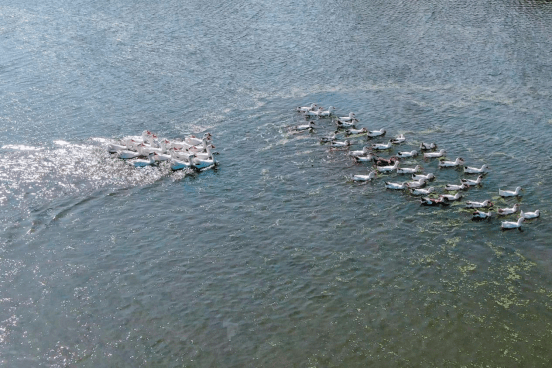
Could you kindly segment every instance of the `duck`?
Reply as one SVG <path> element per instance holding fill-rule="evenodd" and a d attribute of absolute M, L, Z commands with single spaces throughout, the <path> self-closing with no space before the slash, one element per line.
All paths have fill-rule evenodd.
<path fill-rule="evenodd" d="M 317 104 L 313 103 L 312 102 L 310 106 L 302 106 L 296 108 L 296 111 L 300 112 L 305 111 L 310 111 L 314 110 L 318 107 Z"/>
<path fill-rule="evenodd" d="M 398 168 L 397 171 L 398 174 L 413 174 L 417 172 L 420 172 L 422 169 L 420 165 L 417 165 L 413 168 Z"/>
<path fill-rule="evenodd" d="M 356 128 L 356 120 L 348 122 L 344 121 L 336 120 L 335 122 L 338 128 Z"/>
<path fill-rule="evenodd" d="M 481 184 L 483 177 L 482 175 L 479 175 L 476 180 L 466 179 L 461 179 L 461 182 L 469 186 L 476 186 Z"/>
<path fill-rule="evenodd" d="M 502 230 L 513 229 L 521 229 L 521 225 L 525 219 L 524 217 L 520 217 L 516 222 L 505 221 L 501 222 L 501 228 Z"/>
<path fill-rule="evenodd" d="M 378 174 L 374 171 L 372 171 L 367 175 L 353 175 L 352 178 L 353 181 L 369 181 L 376 177 L 377 175 Z"/>
<path fill-rule="evenodd" d="M 537 209 L 535 212 L 528 212 L 520 211 L 520 217 L 522 217 L 526 219 L 532 219 L 540 217 L 540 210 Z"/>
<path fill-rule="evenodd" d="M 156 162 L 153 157 L 154 155 L 154 153 L 152 152 L 148 154 L 148 160 L 146 160 L 138 159 L 132 162 L 133 166 L 136 167 L 142 167 L 154 165 Z"/>
<path fill-rule="evenodd" d="M 198 138 L 193 135 L 189 136 L 184 139 L 185 142 L 192 145 L 199 145 L 203 143 L 203 141 L 207 141 L 212 139 L 212 135 L 209 133 L 207 132 L 203 134 L 203 138 Z"/>
<path fill-rule="evenodd" d="M 347 130 L 346 131 L 346 135 L 353 135 L 366 133 L 368 132 L 367 128 L 356 129 L 352 128 Z"/>
<path fill-rule="evenodd" d="M 345 140 L 343 141 L 332 141 L 330 144 L 332 148 L 339 148 L 348 147 L 352 144 L 351 143 L 349 140 Z"/>
<path fill-rule="evenodd" d="M 140 156 L 142 156 L 142 152 L 137 152 L 129 150 L 123 150 L 118 152 L 117 157 L 123 159 L 129 159 L 136 158 Z"/>
<path fill-rule="evenodd" d="M 148 130 L 144 130 L 142 133 L 142 138 L 143 142 L 151 145 L 158 137 L 157 135 Z"/>
<path fill-rule="evenodd" d="M 500 215 L 506 215 L 513 214 L 519 211 L 520 207 L 519 204 L 516 203 L 512 208 L 499 208 L 497 212 Z"/>
<path fill-rule="evenodd" d="M 455 191 L 464 190 L 468 188 L 469 186 L 466 184 L 462 183 L 461 185 L 450 184 L 446 184 L 445 186 L 445 190 L 448 191 Z"/>
<path fill-rule="evenodd" d="M 387 159 L 382 157 L 374 157 L 374 161 L 376 166 L 387 166 L 392 165 L 396 162 L 399 162 L 399 158 L 395 156 L 391 156 L 391 157 Z"/>
<path fill-rule="evenodd" d="M 424 187 L 427 183 L 428 182 L 424 179 L 419 179 L 421 180 L 417 180 L 409 182 L 406 183 L 407 186 L 412 189 L 416 188 L 420 188 Z"/>
<path fill-rule="evenodd" d="M 364 146 L 362 150 L 358 150 L 350 151 L 349 154 L 351 156 L 364 156 L 368 155 L 370 151 L 370 147 L 366 146 Z"/>
<path fill-rule="evenodd" d="M 173 156 L 169 154 L 162 154 L 155 152 L 154 151 L 153 156 L 154 160 L 158 162 L 165 161 L 167 161 L 171 160 Z"/>
<path fill-rule="evenodd" d="M 413 174 L 412 177 L 413 180 L 417 180 L 424 179 L 428 181 L 436 179 L 433 173 L 428 173 L 426 174 Z"/>
<path fill-rule="evenodd" d="M 374 160 L 374 156 L 370 155 L 372 154 L 368 154 L 364 156 L 352 156 L 354 160 L 358 163 L 363 162 L 371 162 Z"/>
<path fill-rule="evenodd" d="M 464 160 L 461 158 L 456 158 L 456 160 L 454 161 L 443 161 L 439 162 L 438 166 L 441 168 L 453 167 L 457 167 L 463 164 Z"/>
<path fill-rule="evenodd" d="M 426 143 L 422 142 L 420 145 L 420 150 L 425 151 L 430 150 L 437 149 L 437 145 L 434 143 Z"/>
<path fill-rule="evenodd" d="M 193 154 L 189 154 L 186 160 L 177 159 L 173 157 L 171 161 L 171 169 L 174 171 L 183 169 L 192 168 L 194 167 L 193 160 L 194 156 Z"/>
<path fill-rule="evenodd" d="M 358 120 L 353 112 L 350 112 L 348 116 L 338 117 L 337 120 L 341 122 L 349 122 L 358 121 Z"/>
<path fill-rule="evenodd" d="M 205 147 L 206 152 L 204 153 L 198 152 L 194 152 L 195 157 L 199 159 L 212 159 L 213 152 L 211 150 L 211 145 L 209 145 Z"/>
<path fill-rule="evenodd" d="M 193 167 L 192 168 L 198 171 L 216 166 L 218 164 L 217 163 L 211 155 L 211 159 L 205 159 L 194 157 L 192 158 L 191 163 L 192 161 Z"/>
<path fill-rule="evenodd" d="M 328 110 L 322 110 L 319 112 L 319 116 L 322 117 L 330 117 L 332 113 L 332 111 L 336 110 L 336 108 L 332 106 L 330 106 L 329 105 Z"/>
<path fill-rule="evenodd" d="M 127 148 L 126 144 L 123 143 L 125 142 L 119 142 L 122 144 L 112 143 L 108 144 L 108 152 L 111 153 L 116 153 L 123 150 L 127 150 Z"/>
<path fill-rule="evenodd" d="M 481 202 L 471 201 L 467 201 L 466 204 L 466 208 L 486 208 L 491 207 L 493 206 L 493 202 L 490 200 L 485 200 Z"/>
<path fill-rule="evenodd" d="M 487 212 L 476 210 L 472 215 L 472 220 L 476 221 L 477 220 L 490 219 L 492 215 L 492 213 L 491 211 Z"/>
<path fill-rule="evenodd" d="M 435 152 L 428 152 L 424 153 L 424 158 L 436 158 L 445 157 L 446 153 L 447 152 L 443 149 L 439 150 L 441 151 Z"/>
<path fill-rule="evenodd" d="M 328 143 L 336 140 L 337 138 L 337 134 L 339 134 L 339 131 L 336 131 L 330 135 L 325 137 L 321 137 L 320 139 L 320 143 Z"/>
<path fill-rule="evenodd" d="M 376 170 L 379 172 L 391 172 L 397 170 L 399 166 L 399 162 L 397 160 L 394 165 L 386 166 L 376 166 Z"/>
<path fill-rule="evenodd" d="M 402 190 L 407 189 L 407 187 L 406 183 L 405 183 L 386 182 L 385 183 L 385 187 L 388 189 L 398 190 Z"/>
<path fill-rule="evenodd" d="M 441 198 L 437 199 L 428 197 L 422 197 L 420 201 L 421 203 L 419 204 L 426 206 L 435 206 L 439 205 L 446 206 L 450 205 L 450 204 L 447 198 Z"/>
<path fill-rule="evenodd" d="M 372 138 L 376 137 L 383 136 L 386 134 L 386 130 L 382 128 L 383 129 L 378 130 L 374 130 L 370 131 L 367 132 L 367 136 L 368 138 Z"/>
<path fill-rule="evenodd" d="M 149 155 L 147 154 L 156 152 L 161 154 L 165 152 L 166 151 L 166 147 L 163 142 L 161 143 L 162 147 L 161 148 L 157 148 L 153 147 L 150 145 L 146 145 L 145 143 L 141 143 L 139 146 L 138 151 L 144 156 Z"/>
<path fill-rule="evenodd" d="M 372 149 L 379 150 L 384 150 L 392 148 L 392 142 L 391 140 L 387 143 L 378 143 L 372 144 Z"/>
<path fill-rule="evenodd" d="M 398 144 L 402 143 L 406 141 L 404 134 L 400 134 L 400 135 L 392 139 L 392 143 L 394 144 Z"/>
<path fill-rule="evenodd" d="M 446 194 L 442 194 L 438 196 L 441 198 L 445 198 L 450 201 L 454 201 L 459 200 L 462 196 L 458 191 L 456 194 L 452 195 Z"/>
<path fill-rule="evenodd" d="M 301 112 L 305 117 L 315 117 L 319 118 L 321 113 L 323 110 L 323 108 L 321 107 L 317 108 L 319 109 L 305 111 Z"/>
<path fill-rule="evenodd" d="M 430 187 L 426 189 L 420 188 L 411 188 L 410 191 L 412 195 L 428 195 L 433 192 L 435 191 L 434 187 Z"/>
<path fill-rule="evenodd" d="M 414 157 L 418 155 L 418 152 L 415 150 L 413 150 L 409 152 L 407 151 L 399 151 L 396 155 L 402 158 L 405 158 Z"/>
<path fill-rule="evenodd" d="M 485 164 L 483 164 L 481 168 L 470 167 L 466 166 L 464 168 L 464 173 L 469 174 L 483 174 L 487 172 L 489 167 Z"/>
<path fill-rule="evenodd" d="M 302 131 L 309 130 L 311 133 L 314 128 L 314 121 L 311 121 L 307 124 L 297 125 L 293 127 L 294 130 L 298 131 Z"/>
<path fill-rule="evenodd" d="M 503 190 L 499 189 L 499 196 L 506 197 L 521 196 L 520 191 L 524 189 L 518 186 L 514 191 Z"/>

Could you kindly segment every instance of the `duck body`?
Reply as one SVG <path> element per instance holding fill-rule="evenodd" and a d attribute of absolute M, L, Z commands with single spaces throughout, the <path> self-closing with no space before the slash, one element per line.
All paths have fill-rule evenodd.
<path fill-rule="evenodd" d="M 445 190 L 450 191 L 455 191 L 464 190 L 468 188 L 469 186 L 466 184 L 463 183 L 459 185 L 451 184 L 446 184 L 445 189 Z"/>
<path fill-rule="evenodd" d="M 412 177 L 413 180 L 417 180 L 424 179 L 428 181 L 436 179 L 433 173 L 429 173 L 427 174 L 413 174 Z"/>
<path fill-rule="evenodd" d="M 437 149 L 437 145 L 434 143 L 426 143 L 422 142 L 420 146 L 420 150 L 425 151 Z"/>
<path fill-rule="evenodd" d="M 385 183 L 385 187 L 388 189 L 398 190 L 402 190 L 407 189 L 406 183 L 405 183 L 386 182 Z"/>
<path fill-rule="evenodd" d="M 377 175 L 375 171 L 371 171 L 368 175 L 353 175 L 352 180 L 355 181 L 369 181 L 375 178 Z"/>
<path fill-rule="evenodd" d="M 492 207 L 494 203 L 489 200 L 484 200 L 483 202 L 467 201 L 466 203 L 466 207 L 469 208 L 485 208 Z"/>
<path fill-rule="evenodd" d="M 117 157 L 123 159 L 129 159 L 136 158 L 142 155 L 141 152 L 137 152 L 128 150 L 123 150 L 118 152 Z"/>
<path fill-rule="evenodd" d="M 522 223 L 525 219 L 524 217 L 520 217 L 516 222 L 505 221 L 501 222 L 501 227 L 503 230 L 512 229 L 521 229 L 521 225 Z"/>
<path fill-rule="evenodd" d="M 376 166 L 376 170 L 379 172 L 391 172 L 397 170 L 399 166 L 399 162 L 397 160 L 394 165 L 386 166 Z"/>
<path fill-rule="evenodd" d="M 463 164 L 464 160 L 461 158 L 456 158 L 456 160 L 454 161 L 443 161 L 439 162 L 438 166 L 441 168 L 457 167 Z"/>
<path fill-rule="evenodd" d="M 400 134 L 400 135 L 392 139 L 392 143 L 394 144 L 398 144 L 402 143 L 406 141 L 404 134 Z"/>
<path fill-rule="evenodd" d="M 370 154 L 368 154 L 364 156 L 352 156 L 354 160 L 358 163 L 363 162 L 372 162 L 374 161 L 374 157 Z"/>
<path fill-rule="evenodd" d="M 319 115 L 321 117 L 330 117 L 332 115 L 332 111 L 336 110 L 335 107 L 329 105 L 328 110 L 320 110 Z"/>
<path fill-rule="evenodd" d="M 440 198 L 447 199 L 449 201 L 454 201 L 458 200 L 463 196 L 459 193 L 457 193 L 453 195 L 447 194 L 443 194 L 439 196 Z"/>
<path fill-rule="evenodd" d="M 350 112 L 348 116 L 338 117 L 337 120 L 343 122 L 351 122 L 358 121 L 358 120 L 353 112 Z"/>
<path fill-rule="evenodd" d="M 481 168 L 470 167 L 466 166 L 464 168 L 464 173 L 469 174 L 483 174 L 487 172 L 488 172 L 488 167 L 485 163 Z"/>
<path fill-rule="evenodd" d="M 351 143 L 349 140 L 345 140 L 343 141 L 332 141 L 330 144 L 332 148 L 341 148 L 348 147 L 352 144 Z"/>
<path fill-rule="evenodd" d="M 356 126 L 356 120 L 350 121 L 346 121 L 336 120 L 335 122 L 338 128 L 353 128 L 353 130 Z"/>
<path fill-rule="evenodd" d="M 520 213 L 520 217 L 522 217 L 526 219 L 532 219 L 540 217 L 540 210 L 536 210 L 535 212 L 527 212 L 521 211 Z"/>
<path fill-rule="evenodd" d="M 123 150 L 127 150 L 127 145 L 122 142 L 119 144 L 114 143 L 108 144 L 108 152 L 111 153 L 116 153 Z"/>
<path fill-rule="evenodd" d="M 369 131 L 365 128 L 358 129 L 350 128 L 352 129 L 348 129 L 346 132 L 347 135 L 353 135 L 366 133 Z"/>
<path fill-rule="evenodd" d="M 492 215 L 493 214 L 489 211 L 490 212 L 485 212 L 477 210 L 472 214 L 472 220 L 476 221 L 479 220 L 490 219 Z"/>
<path fill-rule="evenodd" d="M 314 110 L 318 108 L 317 104 L 313 103 L 309 106 L 301 106 L 296 108 L 296 111 L 300 112 L 309 111 L 310 111 Z"/>
<path fill-rule="evenodd" d="M 195 157 L 194 156 L 191 161 L 193 165 L 192 168 L 198 171 L 213 167 L 217 165 L 217 162 L 212 157 L 209 159 L 202 159 Z"/>
<path fill-rule="evenodd" d="M 316 124 L 312 121 L 307 124 L 303 124 L 299 125 L 293 127 L 294 130 L 299 131 L 303 131 L 307 130 L 312 131 L 314 128 L 314 124 Z"/>
<path fill-rule="evenodd" d="M 153 152 L 148 154 L 148 160 L 143 160 L 139 159 L 132 162 L 133 166 L 136 167 L 142 167 L 154 165 L 156 162 L 153 158 L 154 153 Z"/>
<path fill-rule="evenodd" d="M 411 181 L 406 183 L 407 186 L 412 189 L 425 187 L 424 186 L 428 183 L 427 182 L 425 179 L 421 179 L 419 180 Z"/>
<path fill-rule="evenodd" d="M 480 174 L 476 180 L 466 179 L 461 179 L 461 182 L 469 186 L 476 186 L 481 184 L 483 178 L 482 174 L 481 176 Z"/>
<path fill-rule="evenodd" d="M 364 146 L 362 150 L 358 150 L 350 151 L 349 154 L 351 156 L 365 156 L 369 154 L 370 150 L 371 149 L 367 146 Z"/>
<path fill-rule="evenodd" d="M 498 214 L 503 216 L 513 214 L 518 212 L 520 208 L 519 206 L 520 205 L 516 203 L 512 208 L 499 208 L 497 212 Z"/>
<path fill-rule="evenodd" d="M 401 151 L 397 153 L 397 157 L 398 156 L 402 158 L 405 158 L 414 157 L 418 155 L 418 152 L 415 150 L 413 150 L 409 152 L 407 151 Z"/>
<path fill-rule="evenodd" d="M 428 195 L 433 192 L 434 192 L 434 187 L 430 187 L 426 189 L 420 188 L 411 188 L 410 191 L 412 195 Z"/>
<path fill-rule="evenodd" d="M 450 205 L 449 201 L 445 198 L 441 198 L 437 199 L 428 197 L 422 197 L 421 200 L 421 205 L 426 206 L 437 206 L 439 205 L 446 206 Z"/>
<path fill-rule="evenodd" d="M 395 156 L 391 156 L 390 158 L 386 159 L 387 158 L 378 157 L 374 157 L 374 161 L 377 167 L 378 166 L 386 166 L 393 165 L 396 163 L 394 162 L 399 162 L 399 158 Z"/>
<path fill-rule="evenodd" d="M 387 142 L 389 143 L 378 143 L 372 144 L 372 149 L 377 150 L 386 150 L 392 148 L 392 146 L 393 146 L 391 141 Z"/>
<path fill-rule="evenodd" d="M 398 174 L 413 174 L 417 172 L 420 172 L 422 168 L 418 165 L 417 165 L 413 168 L 398 168 L 397 171 Z"/>
<path fill-rule="evenodd" d="M 367 137 L 370 138 L 378 137 L 383 136 L 386 134 L 386 130 L 384 129 L 379 129 L 381 130 L 376 130 L 368 131 L 367 133 Z"/>
<path fill-rule="evenodd" d="M 506 197 L 521 196 L 521 195 L 520 191 L 523 190 L 522 188 L 518 186 L 514 191 L 503 190 L 499 189 L 499 196 Z"/>
<path fill-rule="evenodd" d="M 424 158 L 436 158 L 445 157 L 446 153 L 447 152 L 443 149 L 439 150 L 441 151 L 435 152 L 425 152 L 424 154 Z"/>
<path fill-rule="evenodd" d="M 321 137 L 320 139 L 320 143 L 329 143 L 336 140 L 338 138 L 336 137 L 339 132 L 337 131 L 336 131 L 330 135 L 325 137 Z"/>

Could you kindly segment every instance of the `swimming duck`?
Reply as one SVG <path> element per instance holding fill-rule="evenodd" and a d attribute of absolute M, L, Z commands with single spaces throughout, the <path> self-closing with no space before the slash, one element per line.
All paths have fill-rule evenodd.
<path fill-rule="evenodd" d="M 142 156 L 142 153 L 128 150 L 123 150 L 118 152 L 117 157 L 123 159 L 130 159 Z"/>
<path fill-rule="evenodd" d="M 392 142 L 391 140 L 387 143 L 378 143 L 372 144 L 372 149 L 379 150 L 384 150 L 392 148 Z"/>
<path fill-rule="evenodd" d="M 420 146 L 420 150 L 424 151 L 436 149 L 437 147 L 438 146 L 434 143 L 426 143 L 422 142 Z"/>
<path fill-rule="evenodd" d="M 369 131 L 365 128 L 357 129 L 352 129 L 354 128 L 346 130 L 346 135 L 353 135 L 366 133 Z"/>
<path fill-rule="evenodd" d="M 398 174 L 413 174 L 417 172 L 420 172 L 422 169 L 420 165 L 417 165 L 413 168 L 398 168 L 397 171 Z"/>
<path fill-rule="evenodd" d="M 483 178 L 482 174 L 481 176 L 480 174 L 476 180 L 466 179 L 461 179 L 461 182 L 469 186 L 475 186 L 480 185 Z"/>
<path fill-rule="evenodd" d="M 505 197 L 520 196 L 521 196 L 520 191 L 523 190 L 522 188 L 518 186 L 514 191 L 503 190 L 499 189 L 499 196 Z"/>
<path fill-rule="evenodd" d="M 409 152 L 407 151 L 399 151 L 396 155 L 402 158 L 405 158 L 414 157 L 418 155 L 418 152 L 415 150 L 413 150 Z"/>
<path fill-rule="evenodd" d="M 358 121 L 358 120 L 353 112 L 350 112 L 348 116 L 338 117 L 337 120 L 341 122 L 349 122 Z"/>
<path fill-rule="evenodd" d="M 485 212 L 477 210 L 472 214 L 472 220 L 477 220 L 490 219 L 492 215 L 492 212 Z"/>
<path fill-rule="evenodd" d="M 292 128 L 297 131 L 302 131 L 309 130 L 311 133 L 314 128 L 314 121 L 310 121 L 308 124 L 304 124 L 295 126 Z"/>
<path fill-rule="evenodd" d="M 386 166 L 376 166 L 376 170 L 379 172 L 391 172 L 397 170 L 398 166 L 399 168 L 399 163 L 397 160 L 394 165 Z"/>
<path fill-rule="evenodd" d="M 184 139 L 185 142 L 192 145 L 198 145 L 202 144 L 203 141 L 207 141 L 212 139 L 212 135 L 210 133 L 206 132 L 205 134 L 204 132 L 203 138 L 198 138 L 193 135 L 189 136 Z"/>
<path fill-rule="evenodd" d="M 336 108 L 332 106 L 330 106 L 329 105 L 328 110 L 322 110 L 319 112 L 319 116 L 322 117 L 327 117 L 331 116 L 332 112 L 332 111 L 336 110 Z"/>
<path fill-rule="evenodd" d="M 505 221 L 501 222 L 501 228 L 502 230 L 513 229 L 518 228 L 516 229 L 521 229 L 521 225 L 522 223 L 525 219 L 524 217 L 520 217 L 516 222 Z"/>
<path fill-rule="evenodd" d="M 296 111 L 300 112 L 305 111 L 310 111 L 314 110 L 318 108 L 317 104 L 313 103 L 312 102 L 310 106 L 297 107 L 296 110 Z"/>
<path fill-rule="evenodd" d="M 412 175 L 412 179 L 415 180 L 417 180 L 424 179 L 428 181 L 436 179 L 433 173 L 429 173 L 427 174 L 416 174 Z"/>
<path fill-rule="evenodd" d="M 154 155 L 154 153 L 152 152 L 148 154 L 148 160 L 144 160 L 140 159 L 134 161 L 131 163 L 135 166 L 133 167 L 143 167 L 152 165 L 156 163 L 156 162 L 153 157 Z"/>
<path fill-rule="evenodd" d="M 108 152 L 111 153 L 116 153 L 123 150 L 127 150 L 127 146 L 123 142 L 119 142 L 122 144 L 118 144 L 114 143 L 108 144 Z"/>
<path fill-rule="evenodd" d="M 415 188 L 419 188 L 424 187 L 427 183 L 428 182 L 424 179 L 420 179 L 420 180 L 411 181 L 406 183 L 406 185 L 410 188 L 414 189 Z"/>
<path fill-rule="evenodd" d="M 445 190 L 450 191 L 455 191 L 464 190 L 468 188 L 469 186 L 466 184 L 462 183 L 461 185 L 450 184 L 446 184 L 445 186 Z"/>
<path fill-rule="evenodd" d="M 340 121 L 341 120 L 337 120 L 333 122 L 335 122 L 338 128 L 355 128 L 356 126 L 356 120 L 348 122 Z"/>
<path fill-rule="evenodd" d="M 193 165 L 193 169 L 197 170 L 201 170 L 213 167 L 217 165 L 217 163 L 211 155 L 211 159 L 202 159 L 195 157 L 193 157 L 191 161 Z"/>
<path fill-rule="evenodd" d="M 187 158 L 187 160 L 177 159 L 173 157 L 171 161 L 171 168 L 173 171 L 190 168 L 193 168 L 193 159 L 194 155 L 193 154 L 189 154 Z"/>
<path fill-rule="evenodd" d="M 377 167 L 378 166 L 386 166 L 393 165 L 394 163 L 399 161 L 399 158 L 395 156 L 391 156 L 390 158 L 386 159 L 387 158 L 378 157 L 374 157 L 374 161 Z"/>
<path fill-rule="evenodd" d="M 323 110 L 323 108 L 321 107 L 317 108 L 319 109 L 304 111 L 300 113 L 304 114 L 302 115 L 308 118 L 309 117 L 315 117 L 319 118 L 321 113 Z"/>
<path fill-rule="evenodd" d="M 399 144 L 405 142 L 406 140 L 405 136 L 402 134 L 400 134 L 400 135 L 392 139 L 392 143 L 395 144 Z"/>
<path fill-rule="evenodd" d="M 420 188 L 411 188 L 410 191 L 412 195 L 428 195 L 433 192 L 434 192 L 434 187 L 430 187 L 426 189 Z"/>
<path fill-rule="evenodd" d="M 357 181 L 369 181 L 376 177 L 377 175 L 375 171 L 371 171 L 368 175 L 354 175 L 352 176 L 352 180 Z"/>
<path fill-rule="evenodd" d="M 353 156 L 353 158 L 357 163 L 364 162 L 371 162 L 374 160 L 374 156 L 370 155 L 372 154 L 368 154 L 364 156 Z"/>
<path fill-rule="evenodd" d="M 457 167 L 464 163 L 464 160 L 461 158 L 456 158 L 456 160 L 454 161 L 443 161 L 439 162 L 438 166 L 441 168 L 453 167 Z"/>
<path fill-rule="evenodd" d="M 469 201 L 466 202 L 466 207 L 469 208 L 485 208 L 492 207 L 494 203 L 489 200 L 484 200 L 483 202 Z"/>
<path fill-rule="evenodd" d="M 330 135 L 325 137 L 321 137 L 320 139 L 320 143 L 328 143 L 333 141 L 337 139 L 336 137 L 339 132 L 340 131 L 336 131 Z"/>
<path fill-rule="evenodd" d="M 442 194 L 438 196 L 441 198 L 445 198 L 450 201 L 454 201 L 459 200 L 462 196 L 458 191 L 456 194 L 452 195 L 446 194 Z"/>
<path fill-rule="evenodd" d="M 349 140 L 345 140 L 343 141 L 332 141 L 330 144 L 332 148 L 340 148 L 347 147 L 351 145 L 351 143 Z"/>
<path fill-rule="evenodd" d="M 439 150 L 441 151 L 435 152 L 428 152 L 424 153 L 424 158 L 438 158 L 443 157 L 446 155 L 446 151 L 443 149 Z"/>
<path fill-rule="evenodd" d="M 351 151 L 350 150 L 349 155 L 354 156 L 365 156 L 370 152 L 370 148 L 368 146 L 364 146 L 362 150 L 357 150 Z"/>
<path fill-rule="evenodd" d="M 428 206 L 435 206 L 439 205 L 446 206 L 450 205 L 450 204 L 448 200 L 449 199 L 443 198 L 436 199 L 428 197 L 425 197 L 421 198 L 421 205 Z"/>
<path fill-rule="evenodd" d="M 470 167 L 466 166 L 464 168 L 464 173 L 469 174 L 482 174 L 487 172 L 489 167 L 485 164 L 483 164 L 481 168 Z"/>
<path fill-rule="evenodd" d="M 498 212 L 499 215 L 507 215 L 512 214 L 518 212 L 520 208 L 519 206 L 520 205 L 516 203 L 512 208 L 499 208 L 497 212 Z"/>
<path fill-rule="evenodd" d="M 374 130 L 370 131 L 367 132 L 367 137 L 370 138 L 376 137 L 383 136 L 386 134 L 386 130 L 382 128 L 383 129 L 378 130 Z"/>
<path fill-rule="evenodd" d="M 156 152 L 154 152 L 153 157 L 155 161 L 159 162 L 164 161 L 168 161 L 172 159 L 172 155 L 168 154 L 160 154 Z"/>
<path fill-rule="evenodd" d="M 528 212 L 520 211 L 520 217 L 522 217 L 526 219 L 532 219 L 540 217 L 540 212 L 538 209 L 534 212 Z"/>
<path fill-rule="evenodd" d="M 407 187 L 406 183 L 399 183 L 389 182 L 385 182 L 385 186 L 387 189 L 402 190 L 407 189 Z"/>

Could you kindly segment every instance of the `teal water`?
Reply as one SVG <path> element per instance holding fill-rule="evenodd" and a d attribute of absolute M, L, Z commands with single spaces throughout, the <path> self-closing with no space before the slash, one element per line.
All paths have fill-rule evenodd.
<path fill-rule="evenodd" d="M 543 1 L 439 2 L 238 1 L 229 3 L 207 2 L 50 1 L 6 1 L 0 7 L 0 360 L 5 367 L 209 367 L 214 366 L 411 367 L 548 366 L 551 360 L 552 280 L 550 157 L 552 64 L 552 4 Z M 384 181 L 403 180 L 396 173 L 362 186 L 351 182 L 350 175 L 367 172 L 367 166 L 354 164 L 344 151 L 331 151 L 317 140 L 335 129 L 329 120 L 318 121 L 316 132 L 295 134 L 287 128 L 302 121 L 293 108 L 312 102 L 336 106 L 343 115 L 354 110 L 363 128 L 385 128 L 389 137 L 403 132 L 409 141 L 383 156 L 433 141 L 446 150 L 449 158 L 463 157 L 470 166 L 491 166 L 482 186 L 464 193 L 468 200 L 492 199 L 502 208 L 518 202 L 525 211 L 540 209 L 542 218 L 525 223 L 522 231 L 500 232 L 500 218 L 475 224 L 461 202 L 446 209 L 421 207 L 416 198 L 384 189 Z M 108 155 L 106 141 L 140 133 L 145 128 L 169 138 L 210 130 L 217 148 L 220 168 L 195 175 L 171 172 L 165 167 L 136 170 Z M 405 165 L 421 164 L 426 172 L 435 172 L 437 191 L 463 177 L 462 171 L 437 169 L 437 162 L 415 158 Z M 521 199 L 499 199 L 498 188 L 512 189 L 520 184 L 525 190 Z M 364 137 L 352 137 L 356 150 L 366 144 Z"/>

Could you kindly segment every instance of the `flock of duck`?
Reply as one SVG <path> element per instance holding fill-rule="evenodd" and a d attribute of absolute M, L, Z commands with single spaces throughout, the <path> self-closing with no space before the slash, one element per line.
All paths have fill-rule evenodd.
<path fill-rule="evenodd" d="M 211 141 L 212 137 L 210 133 L 205 133 L 201 139 L 192 135 L 177 140 L 159 139 L 157 135 L 145 129 L 140 137 L 131 136 L 123 138 L 117 143 L 112 143 L 108 145 L 108 151 L 114 154 L 121 159 L 129 160 L 129 163 L 135 167 L 141 167 L 157 165 L 161 162 L 169 162 L 172 170 L 190 169 L 191 170 L 200 171 L 215 167 L 217 163 L 213 156 L 212 148 L 215 148 Z"/>
<path fill-rule="evenodd" d="M 374 165 L 367 175 L 353 175 L 352 180 L 358 182 L 369 182 L 381 175 L 393 173 L 411 175 L 412 180 L 397 182 L 385 181 L 385 189 L 407 191 L 412 195 L 421 196 L 420 203 L 425 206 L 449 206 L 451 202 L 458 201 L 463 197 L 461 193 L 472 187 L 481 186 L 484 178 L 490 168 L 484 163 L 480 168 L 465 166 L 464 158 L 458 157 L 454 161 L 446 159 L 446 150 L 442 149 L 437 150 L 437 144 L 421 142 L 418 150 L 402 151 L 397 151 L 394 156 L 383 158 L 377 154 L 387 152 L 407 141 L 403 133 L 384 143 L 369 143 L 359 150 L 350 150 L 352 142 L 348 139 L 339 140 L 337 136 L 352 137 L 367 136 L 367 143 L 372 139 L 385 136 L 386 129 L 370 130 L 363 128 L 357 129 L 358 120 L 353 112 L 345 116 L 338 116 L 334 113 L 336 109 L 331 105 L 327 110 L 313 103 L 308 106 L 296 107 L 297 112 L 305 118 L 305 124 L 296 125 L 290 129 L 300 132 L 305 131 L 313 132 L 317 120 L 328 117 L 335 124 L 336 128 L 333 133 L 320 139 L 321 144 L 329 144 L 331 150 L 339 149 L 349 150 L 348 155 L 358 163 L 366 162 Z M 519 214 L 517 221 L 501 221 L 501 229 L 520 229 L 524 221 L 540 217 L 539 209 L 534 212 L 524 212 L 516 202 L 511 208 L 495 208 L 492 200 L 488 199 L 481 202 L 471 201 L 465 201 L 465 208 L 473 209 L 472 220 L 479 220 L 489 219 L 496 214 L 498 217 Z M 468 177 L 461 178 L 459 183 L 446 184 L 442 194 L 437 194 L 435 187 L 427 185 L 437 177 L 432 173 L 423 173 L 422 167 L 418 164 L 413 167 L 402 167 L 403 159 L 410 159 L 422 156 L 426 160 L 438 160 L 438 170 L 450 168 L 460 170 Z M 523 190 L 519 185 L 515 190 L 505 190 L 499 189 L 498 194 L 502 197 L 520 197 Z"/>

